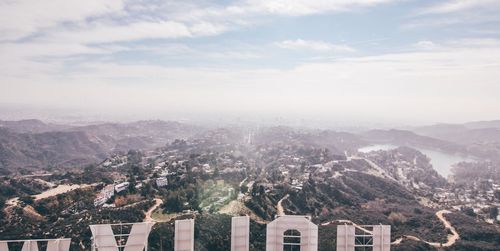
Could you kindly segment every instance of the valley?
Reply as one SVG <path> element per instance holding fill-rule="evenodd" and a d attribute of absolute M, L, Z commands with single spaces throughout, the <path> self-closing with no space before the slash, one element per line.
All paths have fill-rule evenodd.
<path fill-rule="evenodd" d="M 0 177 L 0 191 L 4 199 L 0 231 L 5 238 L 69 236 L 74 239 L 73 248 L 86 250 L 89 244 L 86 238 L 89 234 L 85 224 L 108 223 L 123 221 L 157 221 L 150 238 L 158 238 L 168 248 L 172 220 L 195 216 L 201 222 L 225 222 L 229 216 L 248 215 L 252 218 L 252 250 L 261 250 L 264 243 L 263 226 L 277 215 L 310 215 L 315 223 L 320 225 L 320 250 L 330 250 L 336 243 L 326 236 L 334 235 L 333 226 L 346 223 L 362 225 L 377 224 L 388 224 L 392 226 L 392 240 L 394 250 L 405 250 L 416 246 L 430 250 L 434 248 L 447 248 L 451 250 L 467 250 L 471 248 L 494 249 L 499 243 L 495 237 L 500 231 L 494 208 L 498 208 L 500 199 L 500 179 L 491 179 L 486 176 L 498 166 L 493 163 L 485 166 L 484 177 L 478 173 L 474 180 L 463 180 L 460 166 L 471 165 L 480 169 L 479 163 L 486 163 L 478 158 L 449 169 L 452 174 L 447 180 L 434 167 L 432 158 L 416 148 L 379 146 L 380 138 L 373 142 L 361 134 L 315 130 L 301 130 L 286 127 L 252 128 L 197 128 L 198 132 L 166 142 L 163 146 L 124 151 L 109 151 L 106 158 L 80 166 L 46 166 L 38 170 L 6 165 L 2 168 L 10 174 Z M 200 233 L 198 246 L 224 245 L 222 239 L 227 238 L 228 230 L 221 230 L 217 238 Z M 464 231 L 473 221 L 478 232 L 474 234 Z M 386 141 L 397 145 L 387 136 Z M 200 232 L 204 226 L 197 225 Z"/>

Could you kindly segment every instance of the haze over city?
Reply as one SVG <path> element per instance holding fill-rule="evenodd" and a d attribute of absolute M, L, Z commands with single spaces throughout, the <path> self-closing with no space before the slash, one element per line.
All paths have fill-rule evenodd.
<path fill-rule="evenodd" d="M 464 1 L 401 1 L 379 0 L 327 1 L 318 0 L 268 1 L 71 1 L 67 0 L 36 2 L 20 0 L 0 2 L 0 100 L 2 113 L 27 117 L 40 111 L 65 111 L 65 116 L 81 112 L 92 118 L 161 119 L 211 117 L 285 117 L 295 119 L 317 119 L 331 121 L 373 121 L 405 124 L 416 123 L 460 122 L 500 118 L 499 82 L 500 72 L 500 2 L 488 0 Z"/>

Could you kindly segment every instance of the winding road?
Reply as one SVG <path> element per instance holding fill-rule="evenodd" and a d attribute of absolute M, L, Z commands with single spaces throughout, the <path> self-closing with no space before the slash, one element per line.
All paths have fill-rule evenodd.
<path fill-rule="evenodd" d="M 437 212 L 436 213 L 437 218 L 442 221 L 445 226 L 445 228 L 450 230 L 452 234 L 448 236 L 447 243 L 429 242 L 421 239 L 421 238 L 414 236 L 409 235 L 405 235 L 399 238 L 390 244 L 396 245 L 399 244 L 405 239 L 409 239 L 417 241 L 421 241 L 426 243 L 434 247 L 449 247 L 455 244 L 455 243 L 460 237 L 459 233 L 456 230 L 451 224 L 444 216 L 444 214 L 452 213 L 450 211 L 446 210 L 441 210 Z"/>
<path fill-rule="evenodd" d="M 144 222 L 156 222 L 156 220 L 155 220 L 151 217 L 153 212 L 163 203 L 163 200 L 157 198 L 156 200 L 155 198 L 155 203 L 145 214 Z"/>
<path fill-rule="evenodd" d="M 422 239 L 418 237 L 410 235 L 404 235 L 390 244 L 395 245 L 401 244 L 400 243 L 405 240 L 411 240 L 420 241 L 426 243 L 431 246 L 436 247 L 449 247 L 455 244 L 458 239 L 460 239 L 460 235 L 447 219 L 444 216 L 444 214 L 452 213 L 447 210 L 441 210 L 436 213 L 436 217 L 441 221 L 442 221 L 446 229 L 449 229 L 452 234 L 448 235 L 446 243 L 433 242 L 429 242 Z M 369 234 L 373 234 L 371 231 L 364 228 L 349 220 L 332 220 L 334 221 L 325 222 L 320 225 L 325 226 L 336 222 L 341 223 L 353 224 L 356 228 L 360 229 Z"/>

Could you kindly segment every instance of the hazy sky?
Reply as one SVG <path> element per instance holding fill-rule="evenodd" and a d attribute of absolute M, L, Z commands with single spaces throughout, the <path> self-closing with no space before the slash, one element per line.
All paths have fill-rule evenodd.
<path fill-rule="evenodd" d="M 197 1 L 49 0 L 0 0 L 0 103 L 12 103 L 37 106 L 86 109 L 90 111 L 148 113 L 220 113 L 281 115 L 285 114 L 300 117 L 383 119 L 432 122 L 451 122 L 500 118 L 500 0 L 429 1 L 419 0 L 311 0 Z"/>

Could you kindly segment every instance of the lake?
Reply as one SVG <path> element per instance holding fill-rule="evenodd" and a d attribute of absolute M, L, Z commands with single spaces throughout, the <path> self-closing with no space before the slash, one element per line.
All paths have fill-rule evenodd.
<path fill-rule="evenodd" d="M 472 157 L 450 154 L 433 150 L 422 148 L 413 147 L 421 152 L 430 158 L 432 165 L 437 172 L 441 175 L 446 178 L 451 174 L 451 169 L 453 165 L 459 162 L 466 161 L 476 161 Z M 397 148 L 398 146 L 390 144 L 377 144 L 368 146 L 357 149 L 360 152 L 364 152 L 364 153 L 373 151 L 382 150 L 391 150 Z"/>

